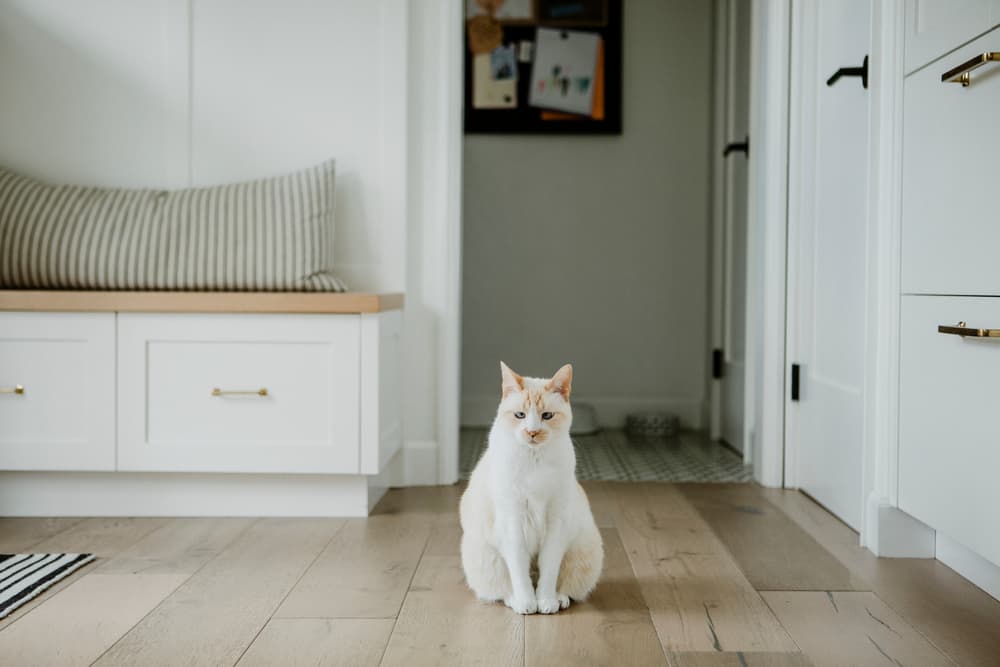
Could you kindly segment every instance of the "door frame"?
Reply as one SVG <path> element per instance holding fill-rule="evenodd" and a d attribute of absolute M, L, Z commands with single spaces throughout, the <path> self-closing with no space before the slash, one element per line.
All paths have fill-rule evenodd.
<path fill-rule="evenodd" d="M 710 342 L 710 354 L 714 354 L 714 350 L 724 348 L 725 334 L 725 233 L 726 215 L 725 196 L 727 164 L 720 156 L 729 140 L 727 123 L 728 55 L 732 48 L 731 33 L 728 28 L 727 0 L 714 0 L 714 7 L 713 94 L 712 171 L 711 231 L 710 314 L 709 322 Z M 707 360 L 709 377 L 708 418 L 709 438 L 714 441 L 722 438 L 722 380 L 712 374 L 713 362 L 711 357 Z"/>
<path fill-rule="evenodd" d="M 751 76 L 749 132 L 753 146 L 748 163 L 747 277 L 748 287 L 746 314 L 746 375 L 744 403 L 744 446 L 751 452 L 755 478 L 762 486 L 779 487 L 784 485 L 785 340 L 786 294 L 788 126 L 791 0 L 757 0 L 753 3 L 751 21 Z"/>
<path fill-rule="evenodd" d="M 872 3 L 871 27 L 869 133 L 866 271 L 865 370 L 863 400 L 862 517 L 859 543 L 879 555 L 928 557 L 934 555 L 915 545 L 926 544 L 926 528 L 898 510 L 898 420 L 901 199 L 905 10 L 905 0 L 879 0 Z M 798 191 L 788 192 L 788 263 L 787 312 L 785 334 L 789 355 L 794 348 L 802 296 L 797 290 L 799 268 L 791 251 L 796 248 L 800 231 L 802 202 Z M 804 30 L 815 27 L 814 7 L 807 3 L 797 4 L 790 24 L 793 35 L 789 74 L 793 91 L 802 90 L 801 77 L 814 70 L 814 55 L 798 47 L 814 42 Z M 791 397 L 785 394 L 784 475 L 786 488 L 797 487 L 796 467 L 799 445 L 796 411 L 788 409 Z M 805 163 L 805 156 L 791 152 L 804 145 L 800 136 L 804 114 L 809 111 L 803 95 L 789 97 L 789 171 Z M 879 527 L 891 523 L 893 530 L 880 532 Z"/>

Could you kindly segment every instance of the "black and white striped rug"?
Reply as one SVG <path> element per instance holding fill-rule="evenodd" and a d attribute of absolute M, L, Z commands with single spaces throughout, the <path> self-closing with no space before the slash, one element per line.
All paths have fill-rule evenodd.
<path fill-rule="evenodd" d="M 95 559 L 92 554 L 0 554 L 0 620 L 8 615 L 18 607 L 30 600 L 58 581 Z"/>

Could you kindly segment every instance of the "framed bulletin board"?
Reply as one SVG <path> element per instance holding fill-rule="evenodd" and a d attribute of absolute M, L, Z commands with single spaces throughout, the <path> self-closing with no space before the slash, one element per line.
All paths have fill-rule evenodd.
<path fill-rule="evenodd" d="M 622 0 L 464 0 L 466 5 L 465 38 L 465 71 L 464 126 L 466 134 L 620 134 L 622 130 Z"/>

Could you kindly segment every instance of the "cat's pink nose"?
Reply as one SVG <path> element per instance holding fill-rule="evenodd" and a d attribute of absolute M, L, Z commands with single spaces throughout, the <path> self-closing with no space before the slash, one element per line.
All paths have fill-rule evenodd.
<path fill-rule="evenodd" d="M 540 432 L 541 434 L 541 430 L 525 430 L 526 434 L 531 438 L 535 438 Z"/>

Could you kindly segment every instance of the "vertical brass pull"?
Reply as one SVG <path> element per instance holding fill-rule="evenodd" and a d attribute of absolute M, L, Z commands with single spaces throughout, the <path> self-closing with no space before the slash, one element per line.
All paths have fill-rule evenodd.
<path fill-rule="evenodd" d="M 20 385 L 16 385 L 13 387 L 8 387 L 0 388 L 0 394 L 11 394 L 22 395 L 26 392 L 24 386 Z"/>
<path fill-rule="evenodd" d="M 995 62 L 1000 61 L 1000 52 L 985 52 L 942 74 L 941 79 L 942 82 L 960 83 L 964 87 L 968 87 L 971 82 L 971 72 L 976 69 L 990 62 Z"/>
<path fill-rule="evenodd" d="M 263 397 L 268 396 L 268 390 L 265 388 L 261 388 L 257 390 L 223 390 L 219 388 L 213 388 L 210 395 L 217 397 L 229 395 L 254 395 Z"/>

